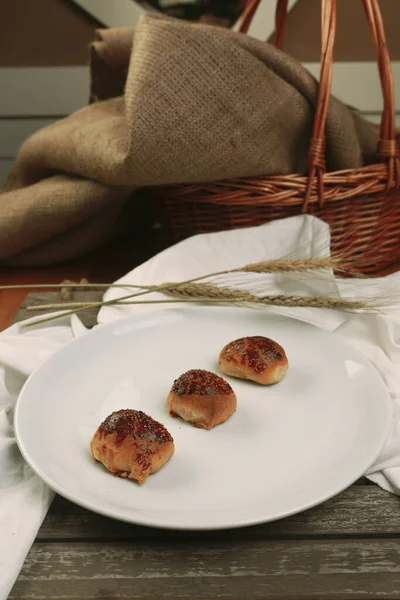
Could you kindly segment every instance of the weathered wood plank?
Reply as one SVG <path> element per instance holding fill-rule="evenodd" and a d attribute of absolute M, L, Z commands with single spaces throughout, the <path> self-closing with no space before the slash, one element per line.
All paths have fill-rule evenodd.
<path fill-rule="evenodd" d="M 27 310 L 27 307 L 51 304 L 58 304 L 63 302 L 59 291 L 38 291 L 29 294 L 26 298 L 14 319 L 14 322 L 19 322 L 23 320 L 48 313 L 54 312 L 54 310 L 46 310 L 38 312 Z M 96 302 L 101 300 L 105 292 L 104 288 L 103 290 L 74 290 L 70 301 L 79 302 Z M 94 308 L 79 312 L 79 316 L 85 326 L 92 327 L 97 323 L 97 315 L 100 308 Z"/>
<path fill-rule="evenodd" d="M 125 598 L 189 598 L 193 599 L 216 598 L 247 599 L 253 598 L 309 600 L 319 598 L 352 599 L 384 597 L 394 599 L 400 597 L 400 545 L 397 540 L 331 541 L 275 541 L 245 540 L 229 543 L 216 541 L 205 543 L 195 537 L 179 544 L 110 543 L 53 544 L 35 544 L 27 558 L 19 579 L 10 595 L 10 599 L 37 598 Z"/>
<path fill-rule="evenodd" d="M 262 598 L 280 600 L 337 599 L 400 598 L 400 499 L 370 485 L 355 485 L 322 506 L 281 521 L 245 529 L 210 533 L 170 532 L 132 526 L 99 516 L 57 497 L 40 531 L 11 594 L 10 599 L 52 598 L 74 600 L 80 598 L 188 598 L 205 600 L 209 598 L 240 599 Z M 59 301 L 59 293 L 32 293 L 25 304 Z M 76 292 L 84 300 L 96 300 L 103 292 Z M 87 326 L 94 324 L 96 312 L 83 318 Z M 17 320 L 33 315 L 22 309 Z"/>
<path fill-rule="evenodd" d="M 332 536 L 400 536 L 400 498 L 386 492 L 375 486 L 353 486 L 337 497 L 318 507 L 283 520 L 238 530 L 198 534 L 199 539 L 265 539 Z M 62 498 L 57 496 L 38 534 L 38 540 L 89 540 L 93 541 L 114 540 L 181 540 L 192 538 L 194 534 L 190 532 L 172 532 L 131 525 L 103 517 L 82 508 Z"/>

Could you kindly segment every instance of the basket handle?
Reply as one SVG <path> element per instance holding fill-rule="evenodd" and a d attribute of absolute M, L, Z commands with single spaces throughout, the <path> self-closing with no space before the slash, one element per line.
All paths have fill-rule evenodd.
<path fill-rule="evenodd" d="M 320 82 L 313 131 L 309 149 L 308 161 L 310 166 L 305 197 L 302 210 L 306 212 L 308 207 L 315 179 L 317 177 L 317 188 L 321 207 L 325 202 L 324 193 L 323 176 L 326 169 L 325 156 L 325 128 L 331 88 L 334 44 L 336 28 L 336 0 L 322 0 L 322 36 Z M 378 0 L 361 0 L 363 5 L 376 49 L 378 65 L 384 100 L 384 107 L 382 116 L 380 137 L 377 152 L 380 159 L 387 163 L 387 189 L 400 185 L 400 167 L 399 150 L 396 142 L 395 109 L 392 72 L 383 23 Z M 276 15 L 275 45 L 282 50 L 288 2 L 284 0 L 277 0 Z M 246 33 L 257 10 L 261 0 L 249 0 L 243 15 L 240 31 Z"/>
<path fill-rule="evenodd" d="M 387 169 L 388 173 L 387 182 L 387 190 L 395 186 L 400 186 L 400 166 L 399 149 L 396 139 L 396 118 L 393 80 L 390 57 L 388 51 L 385 32 L 381 13 L 378 0 L 362 0 L 363 6 L 372 35 L 376 51 L 379 73 L 383 94 L 384 104 L 377 152 L 379 157 L 387 162 Z"/>

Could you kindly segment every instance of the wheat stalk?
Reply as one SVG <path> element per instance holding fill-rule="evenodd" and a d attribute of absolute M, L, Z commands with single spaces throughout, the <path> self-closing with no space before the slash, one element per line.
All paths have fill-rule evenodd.
<path fill-rule="evenodd" d="M 41 289 L 48 290 L 54 289 L 56 290 L 65 288 L 72 289 L 94 289 L 123 288 L 149 289 L 150 286 L 134 284 L 110 283 L 90 283 L 68 282 L 61 282 L 63 283 L 40 284 L 14 284 L 0 285 L 0 291 L 30 289 Z"/>
<path fill-rule="evenodd" d="M 135 300 L 114 303 L 119 306 L 131 305 L 187 303 L 216 304 L 234 304 L 238 305 L 251 304 L 267 306 L 274 306 L 292 308 L 322 308 L 334 310 L 351 311 L 361 310 L 365 312 L 376 312 L 378 308 L 369 303 L 362 301 L 333 299 L 327 296 L 313 297 L 290 295 L 270 295 L 272 296 L 256 297 L 250 299 L 245 296 L 234 298 L 204 298 L 194 297 L 167 299 L 151 300 Z M 35 321 L 34 324 L 42 323 L 63 316 L 58 314 L 57 316 Z"/>
<path fill-rule="evenodd" d="M 224 301 L 228 303 L 233 302 L 292 307 L 302 307 L 329 308 L 335 310 L 377 310 L 369 301 L 364 299 L 354 300 L 350 300 L 323 295 L 315 296 L 309 296 L 278 294 L 265 295 L 259 296 L 254 294 L 247 290 L 240 290 L 233 288 L 215 286 L 211 284 L 192 284 L 187 286 L 178 287 L 171 285 L 164 293 L 171 295 L 178 301 L 192 300 L 193 301 Z M 156 302 L 162 303 L 163 299 Z"/>
<path fill-rule="evenodd" d="M 303 307 L 326 308 L 337 310 L 374 310 L 374 307 L 366 300 L 348 300 L 340 298 L 333 298 L 329 296 L 308 296 L 279 294 L 263 295 L 259 296 L 254 294 L 248 290 L 241 290 L 233 288 L 217 286 L 205 283 L 207 284 L 193 284 L 178 287 L 173 284 L 168 288 L 164 290 L 165 294 L 173 296 L 178 301 L 184 300 L 201 301 L 224 301 L 228 303 L 234 302 L 280 306 L 295 307 Z M 162 303 L 163 299 L 156 302 Z M 128 300 L 127 304 L 131 304 Z"/>
<path fill-rule="evenodd" d="M 261 261 L 257 263 L 245 265 L 237 268 L 218 271 L 200 276 L 176 283 L 175 285 L 180 287 L 207 279 L 211 279 L 223 275 L 240 272 L 267 273 L 273 273 L 277 263 L 276 259 Z M 145 286 L 141 285 L 136 286 L 131 284 L 127 285 L 113 284 L 113 287 L 121 285 L 124 288 L 131 287 L 142 290 L 133 294 L 129 294 L 118 298 L 118 302 L 131 299 L 140 296 L 156 291 L 164 293 L 171 284 L 169 283 L 163 283 L 165 284 Z M 116 303 L 116 300 L 110 300 L 83 304 L 75 307 L 75 310 L 65 312 L 62 316 L 67 316 L 73 313 L 91 308 L 105 306 Z M 303 259 L 291 270 L 295 271 L 301 266 L 303 271 L 315 269 L 313 265 L 313 261 L 318 259 Z M 106 287 L 106 284 L 91 284 L 92 287 Z M 289 263 L 293 264 L 293 260 L 286 259 L 287 269 L 289 269 Z M 55 308 L 59 308 L 59 305 L 47 305 L 48 309 Z M 74 287 L 88 287 L 87 283 L 83 284 L 78 284 Z M 325 261 L 338 260 L 329 256 Z M 280 265 L 282 267 L 285 260 L 281 258 Z M 43 306 L 34 308 L 37 310 L 43 310 Z M 7 285 L 0 289 L 10 289 Z M 62 283 L 58 287 L 65 287 Z M 319 265 L 318 269 L 322 268 Z M 310 266 L 307 267 L 308 262 Z"/>
<path fill-rule="evenodd" d="M 232 273 L 237 272 L 266 273 L 277 273 L 300 272 L 332 269 L 340 265 L 340 259 L 335 257 L 325 257 L 323 258 L 291 259 L 276 259 L 258 262 L 249 264 L 230 271 Z"/>
<path fill-rule="evenodd" d="M 218 271 L 179 282 L 174 285 L 179 286 L 183 286 L 200 281 L 240 272 L 263 274 L 281 272 L 300 272 L 315 271 L 323 269 L 333 268 L 339 264 L 341 260 L 339 256 L 336 257 L 332 256 L 327 258 L 293 259 L 268 259 L 254 263 L 248 264 L 237 268 Z M 0 286 L 0 290 L 43 288 L 77 288 L 96 288 L 100 289 L 112 287 L 131 288 L 142 290 L 133 294 L 129 294 L 118 298 L 118 301 L 129 300 L 135 297 L 148 294 L 155 291 L 161 292 L 165 292 L 170 284 L 168 283 L 158 285 L 110 284 L 86 283 L 82 284 L 66 283 L 64 282 L 60 284 L 48 284 L 10 285 Z M 78 311 L 97 306 L 101 307 L 116 303 L 115 300 L 78 305 L 80 303 L 70 303 Z M 46 308 L 61 308 L 61 306 L 48 304 Z M 43 306 L 35 308 L 37 310 L 43 310 Z M 66 304 L 62 304 L 62 308 L 66 308 Z M 71 310 L 64 315 L 71 314 Z"/>
<path fill-rule="evenodd" d="M 297 307 L 322 308 L 334 310 L 352 311 L 359 310 L 368 311 L 374 311 L 378 309 L 375 307 L 366 300 L 350 300 L 338 298 L 334 298 L 327 296 L 317 296 L 313 297 L 294 295 L 272 295 L 259 298 L 258 303 L 269 305 L 285 307 Z"/>
<path fill-rule="evenodd" d="M 336 310 L 377 310 L 366 300 L 348 300 L 340 298 L 333 298 L 329 296 L 309 296 L 277 294 L 258 296 L 246 290 L 239 290 L 232 288 L 220 287 L 209 284 L 193 284 L 186 287 L 176 287 L 172 286 L 166 291 L 167 295 L 173 296 L 175 300 L 152 300 L 132 301 L 122 302 L 122 304 L 164 303 L 171 302 L 204 302 L 202 301 L 213 302 L 240 303 L 287 307 L 302 307 L 325 308 Z"/>
<path fill-rule="evenodd" d="M 215 302 L 244 304 L 243 303 L 280 306 L 328 308 L 336 310 L 376 310 L 370 301 L 361 299 L 356 301 L 339 299 L 326 296 L 311 297 L 292 295 L 257 295 L 251 291 L 217 285 L 217 277 L 239 273 L 252 273 L 256 274 L 308 272 L 312 274 L 322 270 L 337 269 L 345 271 L 348 263 L 344 255 L 333 255 L 328 257 L 299 259 L 293 258 L 282 258 L 268 259 L 254 263 L 247 264 L 236 268 L 217 271 L 179 282 L 168 282 L 157 285 L 113 284 L 64 282 L 60 284 L 48 284 L 12 285 L 0 286 L 0 290 L 6 289 L 55 288 L 93 289 L 114 288 L 136 289 L 136 291 L 111 300 L 92 302 L 64 302 L 60 304 L 50 304 L 27 308 L 31 311 L 51 309 L 64 309 L 63 313 L 35 321 L 35 325 L 91 308 L 98 308 L 111 305 L 178 302 L 199 302 L 210 303 Z M 161 292 L 175 299 L 145 300 L 136 300 L 139 297 L 153 292 Z"/>
<path fill-rule="evenodd" d="M 198 283 L 188 284 L 180 284 L 171 283 L 167 284 L 163 284 L 163 293 L 176 298 L 184 300 L 193 298 L 197 301 L 212 301 L 216 300 L 221 301 L 247 301 L 251 302 L 255 296 L 246 290 L 239 290 L 234 288 L 222 287 L 207 283 L 197 284 Z M 29 311 L 65 308 L 79 308 L 87 304 L 83 302 L 62 302 L 64 303 L 31 306 L 26 309 Z M 120 299 L 115 300 L 113 303 L 120 305 L 134 303 L 127 300 Z M 93 302 L 90 306 L 94 307 L 98 304 L 105 304 Z M 156 301 L 163 303 L 163 299 Z M 139 303 L 148 302 L 145 300 Z M 155 285 L 153 289 L 158 289 Z"/>
<path fill-rule="evenodd" d="M 327 308 L 333 310 L 353 311 L 357 310 L 372 311 L 377 309 L 366 299 L 350 300 L 321 295 L 316 297 L 311 296 L 289 295 L 281 294 L 257 296 L 250 291 L 218 286 L 210 283 L 202 283 L 176 284 L 175 283 L 163 284 L 163 291 L 166 295 L 173 296 L 173 299 L 146 300 L 133 300 L 129 298 L 121 298 L 105 302 L 81 303 L 67 303 L 68 308 L 74 309 L 57 315 L 53 315 L 40 320 L 36 320 L 33 324 L 40 324 L 63 316 L 67 316 L 77 311 L 104 305 L 158 304 L 194 302 L 207 303 L 244 304 L 249 304 L 269 306 Z M 67 306 L 63 304 L 43 305 L 30 307 L 26 310 L 34 311 L 48 309 L 56 309 Z M 159 286 L 153 286 L 153 289 L 159 289 Z M 23 327 L 31 324 L 24 324 Z"/>
<path fill-rule="evenodd" d="M 210 303 L 243 304 L 251 304 L 292 308 L 322 308 L 334 310 L 351 311 L 360 310 L 370 312 L 378 310 L 378 308 L 367 302 L 362 300 L 356 300 L 336 299 L 326 296 L 310 297 L 306 296 L 286 295 L 272 295 L 260 297 L 255 296 L 251 297 L 246 295 L 235 298 L 224 297 L 218 298 L 186 297 L 170 299 L 156 300 L 147 300 L 127 301 L 116 304 L 121 305 L 163 304 L 174 303 L 189 303 L 193 302 Z"/>

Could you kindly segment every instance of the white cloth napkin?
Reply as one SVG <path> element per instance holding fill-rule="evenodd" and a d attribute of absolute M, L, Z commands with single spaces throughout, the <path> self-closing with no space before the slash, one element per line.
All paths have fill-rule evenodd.
<path fill-rule="evenodd" d="M 24 330 L 17 324 L 0 334 L 0 600 L 5 600 L 9 593 L 51 502 L 54 494 L 27 467 L 17 449 L 12 424 L 15 401 L 27 377 L 49 356 L 82 332 L 71 320 L 65 319 Z M 127 285 L 158 284 L 167 281 L 176 281 L 283 255 L 300 257 L 323 256 L 329 253 L 329 227 L 311 216 L 298 216 L 259 227 L 195 236 L 164 251 L 122 278 L 119 283 Z M 387 314 L 360 315 L 317 309 L 264 309 L 271 310 L 301 319 L 344 337 L 358 348 L 378 369 L 390 391 L 393 404 L 392 428 L 386 446 L 368 474 L 371 479 L 391 492 L 400 493 L 400 304 L 394 302 Z M 391 295 L 400 281 L 400 273 L 367 283 L 335 279 L 332 273 L 327 271 L 324 277 L 319 279 L 295 275 L 241 275 L 240 284 L 244 287 L 255 280 L 262 282 L 268 293 L 329 293 L 351 297 L 357 295 L 358 284 L 363 286 L 363 291 L 371 296 Z M 172 305 L 155 304 L 151 305 L 130 305 L 102 308 L 98 319 L 100 324 L 129 315 L 163 309 Z M 105 296 L 107 300 L 133 292 L 131 288 L 110 288 Z M 151 298 L 159 298 L 161 294 L 151 294 Z"/>
<path fill-rule="evenodd" d="M 15 402 L 28 376 L 50 356 L 60 348 L 73 339 L 74 335 L 70 323 L 70 319 L 61 319 L 54 325 L 32 327 L 26 330 L 21 329 L 19 324 L 14 325 L 0 335 L 0 600 L 5 600 L 8 596 L 50 505 L 54 494 L 30 469 L 21 456 L 16 443 L 13 430 L 13 417 Z"/>

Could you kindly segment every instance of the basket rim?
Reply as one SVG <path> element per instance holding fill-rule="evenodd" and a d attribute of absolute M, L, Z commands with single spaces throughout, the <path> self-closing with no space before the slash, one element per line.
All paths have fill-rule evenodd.
<path fill-rule="evenodd" d="M 165 197 L 178 199 L 183 197 L 192 199 L 198 203 L 211 203 L 225 205 L 236 205 L 253 200 L 255 204 L 282 202 L 290 204 L 297 204 L 303 201 L 307 190 L 308 176 L 300 172 L 286 175 L 278 175 L 243 177 L 239 177 L 208 182 L 196 182 L 175 184 L 154 187 Z M 396 183 L 388 187 L 387 163 L 379 163 L 353 169 L 348 169 L 323 173 L 326 203 L 350 199 L 359 196 L 370 195 L 376 195 L 400 188 Z M 311 189 L 310 204 L 319 203 L 319 192 L 316 181 Z"/>

